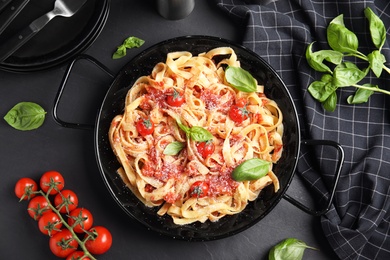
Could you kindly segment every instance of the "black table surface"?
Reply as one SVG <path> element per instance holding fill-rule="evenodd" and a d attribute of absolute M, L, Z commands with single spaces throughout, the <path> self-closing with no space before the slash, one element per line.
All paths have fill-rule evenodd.
<path fill-rule="evenodd" d="M 86 207 L 93 213 L 96 225 L 106 226 L 113 234 L 113 245 L 107 253 L 97 258 L 104 259 L 266 259 L 271 247 L 286 238 L 292 237 L 300 239 L 319 250 L 306 250 L 304 259 L 336 259 L 323 234 L 320 224 L 320 218 L 309 215 L 282 199 L 268 215 L 252 227 L 236 235 L 227 238 L 205 242 L 186 242 L 159 235 L 131 219 L 115 203 L 104 184 L 97 166 L 94 149 L 94 131 L 65 128 L 55 123 L 51 115 L 54 100 L 67 64 L 64 64 L 48 70 L 26 73 L 17 73 L 0 71 L 0 113 L 3 117 L 12 106 L 21 101 L 31 101 L 40 104 L 48 113 L 43 126 L 34 131 L 19 131 L 12 128 L 3 120 L 0 121 L 0 192 L 1 203 L 0 224 L 0 259 L 56 259 L 49 249 L 48 238 L 39 232 L 37 224 L 27 213 L 27 202 L 19 202 L 14 193 L 14 185 L 19 178 L 28 177 L 38 180 L 42 173 L 49 170 L 57 170 L 65 176 L 66 187 L 73 190 L 78 194 L 80 206 Z M 243 28 L 229 19 L 216 5 L 214 1 L 206 0 L 198 0 L 192 13 L 184 19 L 174 21 L 165 19 L 158 14 L 153 0 L 143 1 L 116 0 L 111 2 L 110 15 L 101 34 L 89 49 L 85 52 L 103 63 L 112 71 L 116 73 L 137 54 L 144 49 L 164 40 L 184 35 L 208 35 L 221 37 L 240 43 Z M 65 119 L 93 124 L 99 107 L 112 79 L 93 66 L 80 62 L 81 66 L 76 66 L 58 111 Z M 139 49 L 129 50 L 127 56 L 114 61 L 111 56 L 116 47 L 128 36 L 136 36 L 145 40 L 145 44 Z M 310 197 L 296 176 L 287 193 L 303 200 Z"/>

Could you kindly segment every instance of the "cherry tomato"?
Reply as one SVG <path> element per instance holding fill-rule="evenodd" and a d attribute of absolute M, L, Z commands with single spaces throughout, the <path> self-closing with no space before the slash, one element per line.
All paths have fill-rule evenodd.
<path fill-rule="evenodd" d="M 63 176 L 58 172 L 56 171 L 49 171 L 44 173 L 41 177 L 40 182 L 40 187 L 43 190 L 46 194 L 51 187 L 50 195 L 54 195 L 56 194 L 64 188 L 64 184 L 65 184 Z"/>
<path fill-rule="evenodd" d="M 88 239 L 85 243 L 85 245 L 89 252 L 93 254 L 98 254 L 96 255 L 102 254 L 108 251 L 110 248 L 112 244 L 112 236 L 108 229 L 102 226 L 97 226 L 90 229 L 89 232 L 92 232 L 94 235 Z"/>
<path fill-rule="evenodd" d="M 75 209 L 69 213 L 69 216 L 67 221 L 69 225 L 74 227 L 73 228 L 74 232 L 78 233 L 82 233 L 85 231 L 83 230 L 88 230 L 92 227 L 93 223 L 93 217 L 90 211 L 84 208 L 77 208 Z"/>
<path fill-rule="evenodd" d="M 245 106 L 241 107 L 237 105 L 233 105 L 229 111 L 229 116 L 234 122 L 239 123 L 243 122 L 244 120 L 248 118 L 248 115 L 249 113 Z"/>
<path fill-rule="evenodd" d="M 73 237 L 71 233 L 68 229 L 62 229 L 61 231 L 55 234 L 51 237 L 50 236 L 49 245 L 50 249 L 54 255 L 61 258 L 65 258 L 72 253 L 77 250 L 78 244 L 76 240 Z"/>
<path fill-rule="evenodd" d="M 52 211 L 50 208 L 48 203 L 45 197 L 40 195 L 31 199 L 28 205 L 28 212 L 31 217 L 36 220 L 39 220 L 43 214 L 48 212 Z"/>
<path fill-rule="evenodd" d="M 204 181 L 197 181 L 191 185 L 190 190 L 190 195 L 193 197 L 201 198 L 206 196 L 208 195 L 209 185 Z"/>
<path fill-rule="evenodd" d="M 208 140 L 210 141 L 202 142 L 198 143 L 197 146 L 197 150 L 200 155 L 204 158 L 206 158 L 212 154 L 214 152 L 215 148 L 214 144 L 213 144 L 212 140 Z"/>
<path fill-rule="evenodd" d="M 60 217 L 54 212 L 52 211 L 44 213 L 40 219 L 39 218 L 38 225 L 39 229 L 43 234 L 51 236 L 59 232 L 62 226 L 62 223 Z"/>
<path fill-rule="evenodd" d="M 152 121 L 149 119 L 140 119 L 136 124 L 137 131 L 143 136 L 145 136 L 153 133 L 154 129 L 154 125 Z"/>
<path fill-rule="evenodd" d="M 18 180 L 14 188 L 15 194 L 20 200 L 28 200 L 36 196 L 37 195 L 33 193 L 38 190 L 38 186 L 36 182 L 33 179 L 24 177 Z"/>
<path fill-rule="evenodd" d="M 57 209 L 62 213 L 68 213 L 77 208 L 78 204 L 78 198 L 76 194 L 71 190 L 63 190 L 55 196 L 54 200 L 54 204 Z"/>
<path fill-rule="evenodd" d="M 173 93 L 168 95 L 166 99 L 168 105 L 176 107 L 180 107 L 184 102 L 185 100 L 182 94 L 175 90 L 174 89 Z"/>
<path fill-rule="evenodd" d="M 88 257 L 82 257 L 84 256 L 84 252 L 82 251 L 76 251 L 72 253 L 65 259 L 68 260 L 80 260 L 78 259 L 86 260 L 90 260 L 90 258 Z"/>
<path fill-rule="evenodd" d="M 246 98 L 240 98 L 235 102 L 238 107 L 244 107 L 246 106 L 248 102 Z"/>

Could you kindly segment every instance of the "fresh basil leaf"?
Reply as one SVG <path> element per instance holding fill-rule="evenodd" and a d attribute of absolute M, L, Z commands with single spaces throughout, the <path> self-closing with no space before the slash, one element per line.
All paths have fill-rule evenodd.
<path fill-rule="evenodd" d="M 344 62 L 334 68 L 333 77 L 333 83 L 335 86 L 342 87 L 352 86 L 360 81 L 367 75 L 368 71 L 367 69 L 363 70 L 363 71 L 359 69 L 356 65 L 350 62 Z"/>
<path fill-rule="evenodd" d="M 130 49 L 131 48 L 138 48 L 142 46 L 145 42 L 145 41 L 137 37 L 132 36 L 125 39 L 125 40 L 123 44 L 126 48 Z"/>
<path fill-rule="evenodd" d="M 338 51 L 342 53 L 356 53 L 359 44 L 357 36 L 351 31 L 345 27 L 343 19 L 343 15 L 341 14 L 332 20 L 327 28 L 327 37 L 328 43 L 333 50 Z"/>
<path fill-rule="evenodd" d="M 185 146 L 185 144 L 181 142 L 175 141 L 167 145 L 164 150 L 163 153 L 167 155 L 177 155 Z"/>
<path fill-rule="evenodd" d="M 112 59 L 118 59 L 123 57 L 126 56 L 127 50 L 127 49 L 136 48 L 137 48 L 143 45 L 145 41 L 139 38 L 132 36 L 130 36 L 123 41 L 122 45 L 118 46 L 117 49 L 112 56 Z"/>
<path fill-rule="evenodd" d="M 374 51 L 367 55 L 370 65 L 370 67 L 374 74 L 379 78 L 383 70 L 383 66 L 386 61 L 386 59 L 384 55 L 379 52 L 381 51 L 375 50 Z"/>
<path fill-rule="evenodd" d="M 198 142 L 204 142 L 212 139 L 213 137 L 213 135 L 207 130 L 201 127 L 197 126 L 194 126 L 190 128 L 190 132 L 189 134 L 191 139 Z"/>
<path fill-rule="evenodd" d="M 323 102 L 322 103 L 323 107 L 326 111 L 333 112 L 334 112 L 337 104 L 337 94 L 338 93 L 334 92 Z"/>
<path fill-rule="evenodd" d="M 352 95 L 347 98 L 347 102 L 350 104 L 359 104 L 367 102 L 369 98 L 374 92 L 373 90 L 358 88 L 354 95 Z M 373 88 L 378 88 L 378 86 L 370 84 L 365 84 L 362 86 Z"/>
<path fill-rule="evenodd" d="M 116 52 L 113 54 L 112 59 L 118 59 L 123 57 L 126 56 L 126 47 L 123 45 L 119 46 L 118 45 Z"/>
<path fill-rule="evenodd" d="M 377 47 L 380 51 L 383 46 L 386 40 L 386 29 L 382 20 L 368 7 L 364 10 L 364 13 L 369 22 L 369 28 L 372 40 L 372 41 L 376 47 Z"/>
<path fill-rule="evenodd" d="M 184 125 L 183 125 L 179 119 L 176 119 L 176 121 L 180 129 L 184 131 L 186 133 L 187 137 L 193 140 L 198 142 L 202 142 L 207 141 L 213 139 L 213 136 L 209 131 L 202 127 L 198 126 L 188 127 Z"/>
<path fill-rule="evenodd" d="M 310 66 L 317 71 L 322 72 L 327 72 L 332 73 L 331 69 L 325 64 L 324 65 L 324 60 L 325 60 L 332 63 L 336 65 L 340 64 L 344 55 L 340 52 L 332 50 L 322 50 L 314 52 L 312 52 L 312 46 L 314 42 L 307 47 L 306 54 L 306 58 Z"/>
<path fill-rule="evenodd" d="M 45 119 L 46 111 L 39 105 L 35 103 L 31 102 L 20 102 L 13 107 L 4 117 L 4 119 L 9 125 L 18 130 L 24 131 L 36 129 L 40 127 L 43 123 Z"/>
<path fill-rule="evenodd" d="M 268 257 L 269 260 L 289 260 L 293 259 L 295 260 L 299 260 L 303 259 L 304 252 L 306 249 L 310 249 L 317 250 L 317 249 L 309 246 L 304 242 L 300 240 L 293 238 L 287 238 L 273 247 L 270 251 Z"/>
<path fill-rule="evenodd" d="M 310 84 L 308 88 L 309 93 L 317 100 L 321 102 L 325 101 L 331 94 L 337 90 L 337 86 L 333 85 L 333 78 L 332 76 L 328 74 L 324 74 L 321 79 L 321 81 L 315 81 Z"/>
<path fill-rule="evenodd" d="M 269 172 L 270 168 L 271 162 L 264 160 L 256 158 L 252 158 L 243 162 L 234 169 L 231 175 L 234 180 L 238 181 L 255 180 L 259 179 L 264 176 Z"/>
<path fill-rule="evenodd" d="M 244 92 L 255 92 L 257 89 L 257 85 L 256 81 L 251 74 L 247 71 L 239 67 L 228 66 L 225 70 L 225 78 L 228 83 L 238 90 Z"/>
<path fill-rule="evenodd" d="M 187 135 L 189 135 L 190 129 L 190 128 L 182 124 L 180 120 L 178 119 L 176 119 L 176 121 L 180 129 L 184 131 Z"/>

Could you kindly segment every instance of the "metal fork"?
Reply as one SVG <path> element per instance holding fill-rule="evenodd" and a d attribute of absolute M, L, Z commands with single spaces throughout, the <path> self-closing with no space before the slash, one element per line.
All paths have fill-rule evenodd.
<path fill-rule="evenodd" d="M 56 0 L 54 5 L 54 9 L 51 11 L 33 21 L 30 25 L 17 34 L 8 39 L 7 41 L 0 45 L 0 62 L 4 61 L 36 34 L 47 24 L 54 18 L 58 16 L 69 17 L 73 16 L 88 0 Z"/>

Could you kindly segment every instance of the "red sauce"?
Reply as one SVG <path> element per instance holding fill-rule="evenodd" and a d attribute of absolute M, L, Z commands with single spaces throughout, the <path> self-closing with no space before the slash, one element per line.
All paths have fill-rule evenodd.
<path fill-rule="evenodd" d="M 220 175 L 211 175 L 209 178 L 209 195 L 212 196 L 228 195 L 232 195 L 238 186 L 238 183 L 231 178 L 231 172 L 232 172 L 234 168 L 229 168 L 222 171 L 218 174 Z"/>

